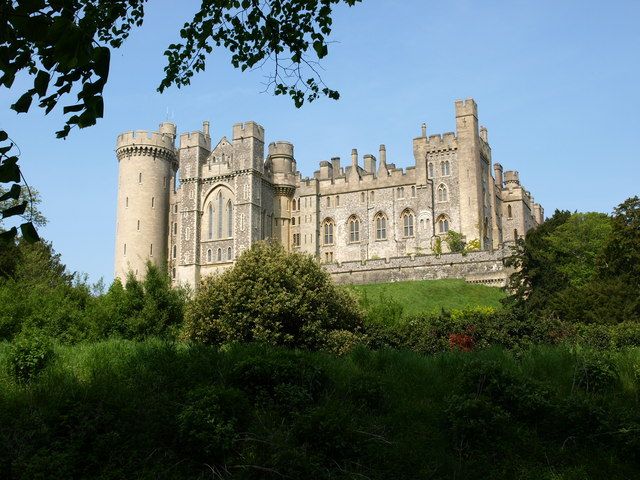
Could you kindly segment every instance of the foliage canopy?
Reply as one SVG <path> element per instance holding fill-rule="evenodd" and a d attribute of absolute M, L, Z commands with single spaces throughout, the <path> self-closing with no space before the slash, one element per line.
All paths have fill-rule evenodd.
<path fill-rule="evenodd" d="M 351 293 L 335 287 L 329 275 L 312 256 L 296 253 L 288 253 L 277 243 L 259 242 L 240 255 L 234 267 L 217 276 L 209 277 L 203 280 L 186 313 L 184 335 L 189 339 L 211 344 L 222 344 L 230 342 L 262 342 L 274 345 L 315 349 L 325 346 L 330 332 L 344 331 L 355 332 L 361 330 L 362 316 Z"/>

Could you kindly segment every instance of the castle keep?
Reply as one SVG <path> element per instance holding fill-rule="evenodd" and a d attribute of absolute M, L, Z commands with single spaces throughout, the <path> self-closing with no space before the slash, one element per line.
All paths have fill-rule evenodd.
<path fill-rule="evenodd" d="M 381 144 L 377 157 L 368 153 L 361 160 L 355 148 L 348 163 L 337 157 L 322 162 L 312 177 L 303 177 L 297 169 L 293 144 L 281 140 L 269 144 L 265 155 L 265 135 L 263 127 L 253 121 L 234 125 L 231 139 L 223 137 L 213 145 L 207 121 L 201 131 L 182 134 L 176 147 L 176 125 L 162 123 L 157 132 L 136 131 L 119 134 L 116 147 L 119 169 L 115 262 L 115 276 L 124 279 L 129 271 L 142 276 L 147 260 L 167 268 L 175 282 L 197 284 L 201 278 L 229 267 L 241 252 L 260 239 L 277 239 L 289 250 L 313 254 L 340 281 L 374 281 L 399 278 L 437 278 L 445 276 L 471 276 L 475 273 L 504 277 L 500 261 L 510 243 L 544 220 L 543 209 L 520 183 L 518 172 L 505 170 L 492 160 L 487 129 L 479 126 L 476 102 L 470 99 L 455 102 L 456 132 L 428 136 L 423 123 L 421 135 L 413 139 L 414 165 L 403 170 L 388 162 L 385 146 Z M 467 241 L 478 240 L 480 251 L 476 254 L 435 257 L 438 245 L 450 229 L 461 233 Z"/>

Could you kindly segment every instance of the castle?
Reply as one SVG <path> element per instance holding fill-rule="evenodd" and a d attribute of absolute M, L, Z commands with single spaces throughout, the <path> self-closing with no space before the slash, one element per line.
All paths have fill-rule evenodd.
<path fill-rule="evenodd" d="M 201 278 L 229 267 L 241 252 L 260 239 L 277 239 L 289 250 L 313 254 L 337 277 L 348 282 L 348 273 L 361 272 L 353 281 L 392 279 L 388 272 L 442 265 L 465 264 L 467 274 L 475 269 L 499 270 L 506 246 L 544 220 L 543 209 L 520 183 L 517 171 L 504 171 L 499 163 L 492 164 L 487 129 L 479 126 L 475 100 L 455 101 L 456 132 L 428 136 L 423 123 L 421 135 L 413 139 L 414 165 L 404 170 L 387 161 L 385 145 L 380 145 L 378 157 L 367 153 L 361 163 L 354 148 L 349 164 L 343 165 L 339 156 L 322 162 L 312 177 L 304 177 L 297 171 L 293 144 L 281 140 L 269 144 L 265 158 L 265 129 L 254 121 L 234 125 L 231 139 L 224 137 L 212 145 L 208 121 L 201 131 L 182 134 L 176 147 L 176 125 L 162 122 L 158 132 L 131 131 L 117 137 L 116 153 L 119 163 L 115 265 L 115 276 L 123 280 L 130 271 L 141 277 L 149 260 L 168 269 L 175 282 L 196 285 Z M 436 261 L 441 247 L 446 253 L 446 243 L 441 241 L 450 229 L 462 234 L 466 241 L 478 240 L 479 255 Z M 397 278 L 423 278 L 453 276 L 461 270 L 439 270 L 422 277 L 411 274 Z M 381 273 L 369 278 L 366 273 L 375 269 Z M 406 265 L 408 257 L 414 264 Z"/>

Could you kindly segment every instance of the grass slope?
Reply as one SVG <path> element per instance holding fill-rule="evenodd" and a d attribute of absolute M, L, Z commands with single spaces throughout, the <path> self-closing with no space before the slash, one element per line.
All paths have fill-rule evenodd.
<path fill-rule="evenodd" d="M 566 480 L 638 478 L 640 461 L 638 382 L 639 349 L 601 357 L 562 348 L 537 348 L 515 357 L 505 351 L 494 349 L 468 353 L 454 352 L 425 357 L 410 352 L 358 349 L 344 357 L 284 350 L 258 346 L 235 346 L 225 350 L 152 341 L 140 343 L 114 340 L 102 343 L 57 348 L 55 359 L 31 385 L 17 385 L 7 376 L 8 346 L 0 344 L 0 479 L 134 478 L 177 479 L 215 478 L 260 479 L 304 478 L 323 479 L 488 479 Z"/>
<path fill-rule="evenodd" d="M 465 283 L 465 280 L 450 279 L 436 280 L 412 281 L 349 286 L 360 295 L 366 295 L 367 301 L 373 303 L 380 302 L 385 297 L 394 299 L 404 306 L 404 315 L 429 313 L 443 309 L 447 310 L 481 306 L 500 307 L 500 301 L 506 294 L 500 289 L 483 285 Z"/>

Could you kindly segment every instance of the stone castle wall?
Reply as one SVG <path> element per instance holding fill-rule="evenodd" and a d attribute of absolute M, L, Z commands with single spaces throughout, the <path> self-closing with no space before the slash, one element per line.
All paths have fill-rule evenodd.
<path fill-rule="evenodd" d="M 464 279 L 471 283 L 482 283 L 497 286 L 505 286 L 508 278 L 512 271 L 503 265 L 503 259 L 511 253 L 507 248 L 502 250 L 471 252 L 465 255 L 454 253 L 448 253 L 440 256 L 430 255 L 418 255 L 361 261 L 354 261 L 324 265 L 326 269 L 337 283 L 348 284 L 361 284 L 413 280 L 429 280 L 453 278 Z"/>

